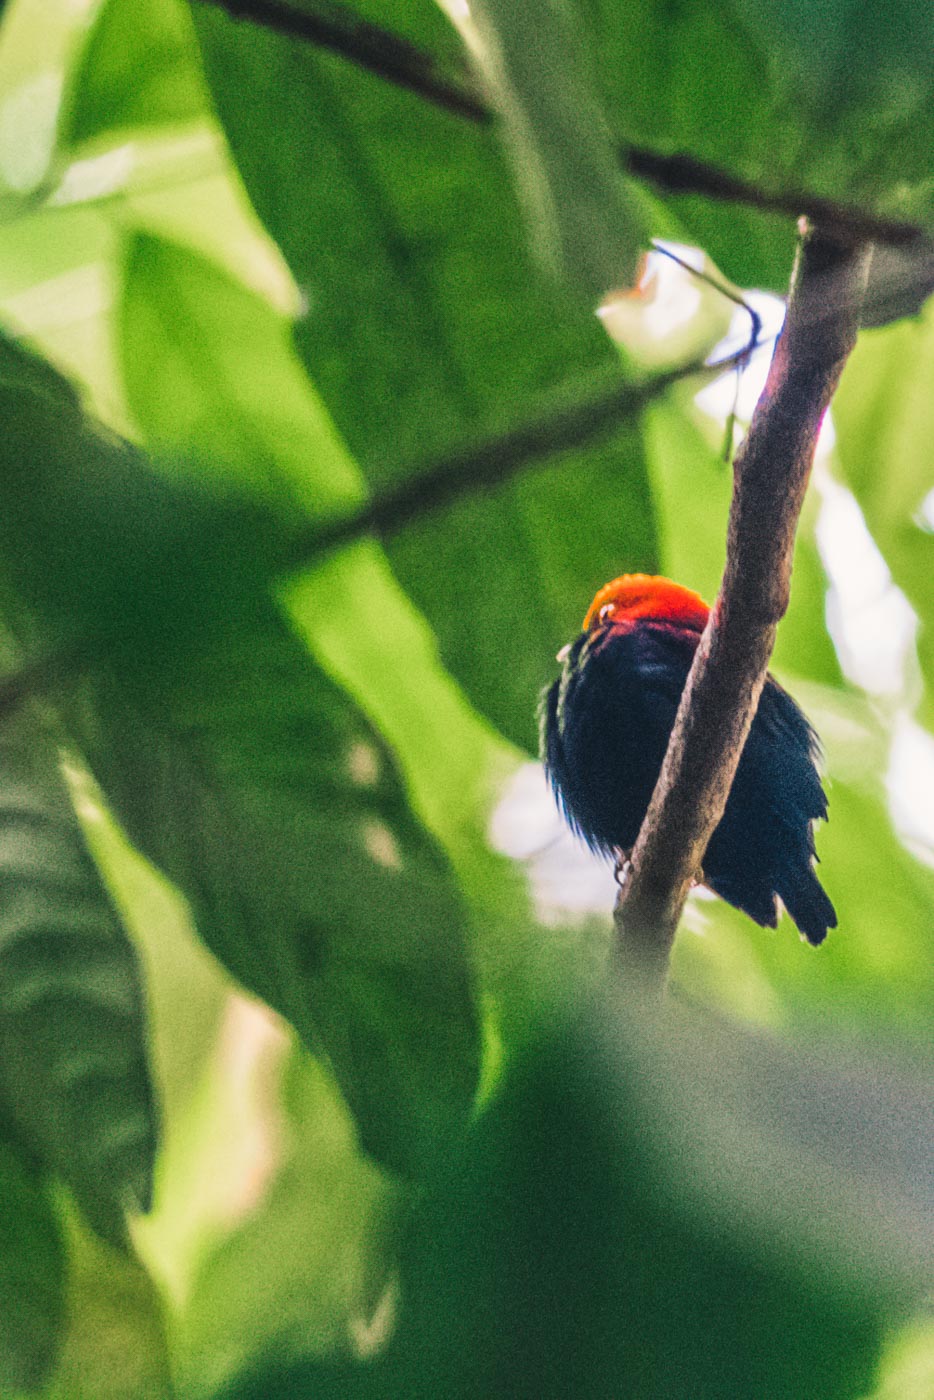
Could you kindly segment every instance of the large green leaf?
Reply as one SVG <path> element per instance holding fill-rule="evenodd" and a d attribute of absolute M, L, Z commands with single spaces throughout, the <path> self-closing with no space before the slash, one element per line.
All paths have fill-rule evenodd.
<path fill-rule="evenodd" d="M 385 1286 L 387 1273 L 393 1266 L 394 1231 L 387 1225 L 401 1197 L 356 1149 L 351 1122 L 322 1067 L 294 1044 L 285 1060 L 282 1093 L 285 1120 L 280 1164 L 263 1198 L 239 1221 L 236 1229 L 203 1255 L 176 1336 L 177 1371 L 186 1400 L 198 1400 L 272 1348 L 282 1357 L 308 1352 L 325 1355 L 347 1348 L 353 1326 L 363 1327 Z M 259 1290 L 251 1285 L 260 1272 L 267 1283 Z"/>
<path fill-rule="evenodd" d="M 37 1173 L 33 1162 L 23 1157 L 0 1129 L 0 1391 L 5 1394 L 36 1390 L 45 1382 L 55 1363 L 59 1349 L 64 1316 L 65 1254 L 62 1234 L 48 1186 Z"/>
<path fill-rule="evenodd" d="M 278 541 L 273 517 L 243 502 L 229 507 L 180 473 L 159 477 L 141 453 L 95 432 L 65 390 L 53 397 L 10 382 L 3 393 L 8 425 L 2 449 L 3 559 L 19 600 L 50 630 L 84 640 L 83 661 L 92 675 L 84 705 L 69 706 L 73 730 L 136 843 L 189 896 L 202 937 L 237 976 L 293 1020 L 308 1043 L 326 1048 L 370 1150 L 399 1170 L 416 1171 L 441 1140 L 464 1123 L 475 1087 L 478 1055 L 461 909 L 449 871 L 412 816 L 388 756 L 347 697 L 317 669 L 266 596 L 267 572 Z"/>
<path fill-rule="evenodd" d="M 259 493 L 290 495 L 318 512 L 354 504 L 364 494 L 360 477 L 293 350 L 286 318 L 214 264 L 188 248 L 143 232 L 130 239 L 126 252 L 119 326 L 122 369 L 128 400 L 149 441 L 161 451 L 199 453 L 216 470 Z"/>
<path fill-rule="evenodd" d="M 405 1308 L 390 1346 L 366 1366 L 317 1363 L 286 1369 L 274 1352 L 267 1370 L 223 1394 L 230 1400 L 278 1400 L 300 1395 L 369 1400 L 387 1396 L 480 1398 L 519 1395 L 542 1400 L 679 1397 L 695 1400 L 800 1400 L 819 1372 L 821 1397 L 851 1400 L 868 1388 L 886 1323 L 925 1288 L 934 1240 L 934 1195 L 927 1157 L 932 1118 L 929 1087 L 825 1044 L 804 1051 L 727 1027 L 713 1018 L 671 1013 L 661 1027 L 633 1003 L 609 1001 L 574 1019 L 557 1012 L 547 1034 L 514 1062 L 462 1154 L 446 1164 L 421 1204 L 404 1255 Z"/>
<path fill-rule="evenodd" d="M 859 189 L 891 187 L 893 164 L 879 161 L 887 142 L 906 179 L 924 177 L 929 169 L 922 153 L 931 122 L 930 98 L 934 85 L 934 15 L 906 0 L 889 5 L 884 14 L 866 0 L 830 0 L 819 13 L 797 0 L 734 0 L 735 13 L 770 57 L 777 92 L 805 99 L 807 111 L 797 114 L 799 121 L 808 116 L 820 123 L 807 150 L 807 159 L 819 170 L 825 161 L 828 172 L 841 169 L 839 152 L 820 150 L 819 138 L 842 137 L 845 121 L 859 127 L 866 140 L 844 151 Z"/>
<path fill-rule="evenodd" d="M 32 715 L 7 718 L 0 730 L 0 1065 L 0 1092 L 18 1127 L 49 1168 L 67 1180 L 93 1223 L 110 1235 L 121 1237 L 123 1208 L 149 1209 L 157 1128 L 147 1064 L 143 1007 L 138 960 L 90 857 L 60 773 L 55 746 Z"/>
<path fill-rule="evenodd" d="M 207 5 L 195 13 L 214 96 L 253 204 L 284 252 L 308 305 L 296 328 L 298 348 L 338 427 L 375 486 L 456 441 L 525 415 L 556 386 L 619 377 L 618 360 L 595 318 L 560 294 L 527 247 L 519 211 L 491 132 L 475 130 L 306 45 L 244 27 Z M 655 561 L 654 526 L 639 433 L 630 426 L 606 446 L 572 454 L 559 470 L 528 478 L 410 530 L 388 550 L 400 579 L 437 630 L 442 658 L 482 710 L 510 737 L 534 744 L 534 697 L 552 654 L 579 621 L 580 599 L 622 566 L 651 567 Z M 381 8 L 383 23 L 399 23 L 411 36 L 443 52 L 451 36 L 434 4 L 420 0 Z"/>
<path fill-rule="evenodd" d="M 158 668 L 165 650 L 176 653 L 198 644 L 201 633 L 267 581 L 286 505 L 279 516 L 245 497 L 210 492 L 195 472 L 177 469 L 158 474 L 141 451 L 91 425 L 70 389 L 48 367 L 46 384 L 23 383 L 18 369 L 0 388 L 5 430 L 1 446 L 0 579 L 20 612 L 25 603 L 44 642 L 79 650 L 84 663 L 104 652 L 122 652 L 132 666 Z"/>
<path fill-rule="evenodd" d="M 402 1333 L 384 1394 L 476 1396 L 526 1394 L 540 1400 L 629 1396 L 799 1400 L 819 1367 L 822 1395 L 847 1400 L 867 1383 L 880 1342 L 882 1312 L 858 1254 L 859 1213 L 848 1223 L 841 1200 L 854 1207 L 854 1185 L 841 1170 L 863 1125 L 864 1104 L 829 1076 L 840 1163 L 822 1135 L 819 1083 L 785 1057 L 708 1027 L 673 1043 L 685 1055 L 663 1067 L 611 1027 L 566 1027 L 513 1072 L 465 1161 L 456 1165 L 429 1209 L 411 1256 L 409 1333 Z M 920 1140 L 901 1118 L 916 1163 Z M 872 1129 L 889 1126 L 884 1102 Z M 794 1110 L 794 1128 L 783 1141 L 780 1129 Z M 766 1084 L 774 1081 L 777 1101 L 769 1104 Z"/>
<path fill-rule="evenodd" d="M 172 1400 L 176 1393 L 170 1380 L 164 1304 L 157 1287 L 132 1250 L 115 1250 L 84 1228 L 79 1216 L 60 1202 L 67 1230 L 68 1272 L 65 1321 L 58 1360 L 51 1380 L 42 1393 L 42 1400 Z"/>
<path fill-rule="evenodd" d="M 285 318 L 209 262 L 174 244 L 143 235 L 135 238 L 128 250 L 120 326 L 125 381 L 134 414 L 155 449 L 205 453 L 218 478 L 266 492 L 272 485 L 318 510 L 350 509 L 365 496 L 365 483 L 295 354 Z M 438 663 L 435 639 L 392 575 L 377 544 L 368 541 L 306 573 L 289 592 L 290 611 L 316 657 L 352 691 L 383 732 L 403 765 L 416 807 L 453 855 L 462 855 L 466 845 L 483 846 L 472 833 L 486 818 L 492 772 L 513 758 L 482 723 Z M 482 878 L 487 893 L 493 882 L 487 850 Z"/>
<path fill-rule="evenodd" d="M 822 1393 L 850 1396 L 867 1376 L 880 1327 L 871 1320 L 880 1259 L 895 1263 L 888 1225 L 913 1255 L 912 1230 L 929 1237 L 915 1261 L 917 1287 L 930 1238 L 930 1175 L 918 1190 L 912 1178 L 924 1153 L 924 1130 L 903 1095 L 927 1118 L 923 1091 L 869 1072 L 863 1078 L 829 1051 L 803 1053 L 728 1031 L 707 1018 L 675 1024 L 671 1039 L 662 1043 L 639 1019 L 618 1008 L 605 1027 L 579 1026 L 541 1046 L 494 1111 L 483 1156 L 494 1219 L 488 1224 L 468 1208 L 461 1229 L 473 1218 L 482 1279 L 496 1289 L 464 1324 L 464 1341 L 474 1320 L 491 1340 L 472 1349 L 488 1376 L 537 1374 L 536 1394 L 743 1396 L 798 1396 L 807 1391 L 810 1367 L 820 1364 Z M 871 1245 L 874 1194 L 888 1189 L 893 1208 Z M 438 1351 L 451 1353 L 438 1328 Z M 905 1172 L 890 1172 L 896 1159 L 905 1161 Z M 431 1283 L 443 1289 L 441 1266 Z"/>
<path fill-rule="evenodd" d="M 91 700 L 92 723 L 79 734 L 104 787 L 135 843 L 188 895 L 201 936 L 236 976 L 290 1019 L 310 1046 L 326 1051 L 355 1116 L 366 1148 L 393 1169 L 415 1173 L 465 1122 L 476 1083 L 478 1051 L 464 941 L 464 915 L 449 872 L 411 815 L 388 754 L 344 694 L 318 670 L 271 606 L 258 603 L 252 616 L 211 639 L 191 666 L 152 677 L 137 691 L 100 675 Z"/>
<path fill-rule="evenodd" d="M 126 383 L 134 414 L 154 447 L 209 452 L 217 477 L 266 489 L 272 481 L 320 509 L 350 508 L 364 493 L 363 477 L 341 442 L 291 346 L 286 320 L 255 295 L 192 252 L 150 237 L 136 237 L 128 251 L 121 324 Z M 528 903 L 513 870 L 491 852 L 484 835 L 495 784 L 514 762 L 514 755 L 483 723 L 439 663 L 434 636 L 390 572 L 378 544 L 369 540 L 308 572 L 288 590 L 288 609 L 313 655 L 356 698 L 390 744 L 404 774 L 414 808 L 445 847 L 472 902 L 483 910 L 477 945 L 486 976 L 495 981 L 499 1006 L 516 1000 L 520 977 L 512 957 L 506 958 L 498 926 L 504 917 L 525 918 Z M 543 679 L 532 656 L 524 703 L 531 715 L 535 689 Z M 567 589 L 576 625 L 582 606 L 579 588 Z M 548 636 L 546 658 L 559 642 Z"/>

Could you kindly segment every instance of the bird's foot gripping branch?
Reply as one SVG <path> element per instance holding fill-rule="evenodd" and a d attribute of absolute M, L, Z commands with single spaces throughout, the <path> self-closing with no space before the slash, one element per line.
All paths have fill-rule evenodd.
<path fill-rule="evenodd" d="M 615 916 L 619 960 L 663 983 L 677 926 L 691 884 L 700 879 L 761 924 L 775 925 L 779 897 L 809 942 L 819 944 L 837 917 L 813 870 L 813 823 L 828 810 L 815 764 L 816 739 L 799 709 L 767 672 L 778 623 L 787 609 L 795 535 L 822 421 L 856 336 L 869 259 L 869 246 L 843 242 L 803 226 L 784 328 L 777 343 L 766 384 L 735 462 L 725 570 L 714 607 L 666 580 L 627 576 L 608 585 L 595 598 L 581 636 L 566 653 L 563 676 L 542 699 L 542 753 L 571 824 L 595 849 L 631 851 L 627 878 L 620 886 Z"/>

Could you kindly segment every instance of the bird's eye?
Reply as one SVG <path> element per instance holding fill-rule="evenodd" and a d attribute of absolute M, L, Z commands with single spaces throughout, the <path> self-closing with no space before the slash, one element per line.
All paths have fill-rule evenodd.
<path fill-rule="evenodd" d="M 601 607 L 598 616 L 599 623 L 605 623 L 615 614 L 616 608 L 616 603 L 607 603 Z"/>

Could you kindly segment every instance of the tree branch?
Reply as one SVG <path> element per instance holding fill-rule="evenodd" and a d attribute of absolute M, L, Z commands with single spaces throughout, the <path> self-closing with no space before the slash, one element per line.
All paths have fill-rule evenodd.
<path fill-rule="evenodd" d="M 632 856 L 630 873 L 616 907 L 617 948 L 626 966 L 638 965 L 659 983 L 663 982 L 676 929 L 691 882 L 700 875 L 704 852 L 723 811 L 765 678 L 778 624 L 788 604 L 795 533 L 806 490 L 821 422 L 856 336 L 869 259 L 869 249 L 839 242 L 825 233 L 804 228 L 792 279 L 787 318 L 775 349 L 767 382 L 736 460 L 725 569 L 720 590 L 684 690 L 664 764 Z"/>
<path fill-rule="evenodd" d="M 281 0 L 199 0 L 226 11 L 232 18 L 244 20 L 328 50 L 395 85 L 415 93 L 437 106 L 468 120 L 484 124 L 492 121 L 493 114 L 480 93 L 472 85 L 466 73 L 456 77 L 445 74 L 433 54 L 399 35 L 326 0 L 320 0 L 299 10 Z"/>
<path fill-rule="evenodd" d="M 308 0 L 300 11 L 285 0 L 193 0 L 225 10 L 230 16 L 319 46 L 453 114 L 476 123 L 492 123 L 494 113 L 464 67 L 454 74 L 445 72 L 433 53 L 329 0 Z M 685 153 L 665 154 L 638 147 L 620 146 L 617 154 L 622 168 L 672 194 L 696 194 L 713 200 L 740 204 L 785 217 L 806 216 L 819 226 L 858 241 L 867 240 L 899 247 L 931 245 L 931 239 L 918 224 L 882 216 L 803 190 L 769 190 Z"/>
<path fill-rule="evenodd" d="M 749 345 L 712 365 L 694 360 L 633 385 L 617 386 L 534 417 L 503 433 L 454 450 L 425 467 L 408 473 L 400 483 L 383 490 L 350 513 L 302 529 L 287 546 L 285 570 L 302 568 L 322 555 L 370 534 L 386 536 L 425 514 L 438 510 L 469 494 L 500 485 L 523 470 L 605 437 L 647 407 L 675 384 L 689 377 L 716 377 L 748 358 Z"/>
<path fill-rule="evenodd" d="M 683 153 L 663 154 L 636 147 L 620 147 L 620 162 L 630 173 L 653 183 L 669 194 L 697 194 L 717 201 L 741 204 L 764 212 L 794 218 L 805 216 L 816 226 L 856 242 L 871 241 L 897 247 L 930 246 L 931 239 L 918 224 L 886 217 L 804 190 L 768 190 L 751 181 L 740 178 L 723 169 Z"/>
<path fill-rule="evenodd" d="M 451 452 L 406 476 L 399 484 L 387 488 L 348 513 L 300 529 L 283 546 L 277 572 L 285 575 L 305 567 L 320 557 L 370 534 L 386 536 L 419 518 L 478 491 L 502 484 L 513 476 L 548 459 L 605 437 L 636 415 L 675 384 L 690 377 L 715 377 L 746 360 L 750 345 L 710 365 L 694 360 L 634 385 L 617 386 L 537 416 L 512 429 Z M 45 692 L 50 686 L 94 664 L 95 638 L 84 637 L 50 652 L 37 655 L 6 676 L 0 676 L 0 721 L 30 696 Z"/>

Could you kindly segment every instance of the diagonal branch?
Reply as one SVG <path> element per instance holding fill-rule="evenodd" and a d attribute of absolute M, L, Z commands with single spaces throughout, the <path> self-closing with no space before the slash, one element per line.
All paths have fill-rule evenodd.
<path fill-rule="evenodd" d="M 794 541 L 821 423 L 856 336 L 869 259 L 869 249 L 839 242 L 822 232 L 804 228 L 793 275 L 786 322 L 775 348 L 769 375 L 746 438 L 736 456 L 725 568 L 720 590 L 688 678 L 661 773 L 632 856 L 630 877 L 616 902 L 617 947 L 625 963 L 641 965 L 657 982 L 663 982 L 676 929 L 690 885 L 701 869 L 704 852 L 723 811 L 765 678 L 778 624 L 788 605 Z"/>
<path fill-rule="evenodd" d="M 418 469 L 349 512 L 302 528 L 283 543 L 275 571 L 283 576 L 301 569 L 325 555 L 372 534 L 385 536 L 460 499 L 501 484 L 568 451 L 607 437 L 678 383 L 689 378 L 717 376 L 745 361 L 753 347 L 749 345 L 711 364 L 693 360 L 633 385 L 617 385 L 536 415 L 516 427 L 455 450 Z M 51 651 L 37 655 L 6 676 L 0 676 L 0 719 L 13 712 L 30 696 L 45 692 L 54 684 L 95 664 L 105 643 L 87 635 Z"/>
<path fill-rule="evenodd" d="M 323 0 L 299 9 L 283 0 L 199 0 L 222 9 L 233 17 L 315 45 L 337 54 L 359 67 L 400 87 L 416 93 L 436 106 L 469 120 L 485 124 L 492 120 L 492 111 L 464 73 L 456 77 L 445 73 L 433 54 L 399 35 L 357 15 L 345 7 Z"/>
<path fill-rule="evenodd" d="M 538 414 L 511 429 L 453 450 L 426 466 L 412 470 L 398 483 L 379 492 L 350 513 L 302 528 L 285 549 L 285 570 L 302 568 L 320 556 L 370 534 L 386 535 L 465 496 L 500 485 L 519 473 L 584 445 L 604 439 L 681 381 L 693 376 L 715 377 L 748 359 L 749 346 L 710 365 L 694 360 L 634 384 L 605 388 L 584 398 Z"/>
<path fill-rule="evenodd" d="M 465 68 L 447 73 L 432 52 L 330 0 L 308 0 L 300 10 L 286 0 L 192 0 L 218 8 L 239 19 L 321 47 L 459 117 L 485 125 L 493 120 L 493 111 Z M 696 194 L 718 201 L 736 203 L 786 217 L 806 216 L 819 226 L 856 240 L 867 240 L 898 247 L 930 246 L 931 240 L 919 224 L 883 216 L 803 190 L 770 190 L 685 153 L 661 153 L 639 147 L 619 146 L 618 157 L 622 168 L 672 194 Z"/>

